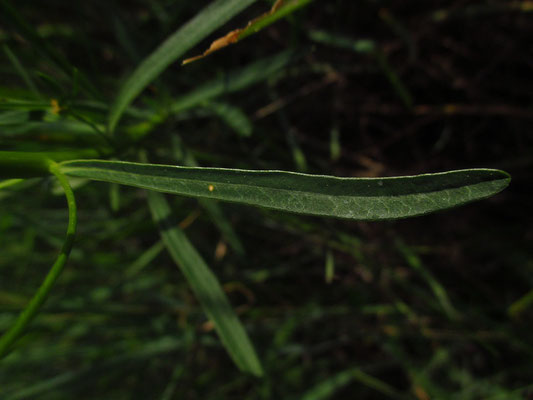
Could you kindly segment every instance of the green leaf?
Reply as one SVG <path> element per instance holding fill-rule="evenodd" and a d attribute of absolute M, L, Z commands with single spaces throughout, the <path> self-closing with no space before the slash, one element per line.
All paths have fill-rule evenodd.
<path fill-rule="evenodd" d="M 229 354 L 240 369 L 258 376 L 263 374 L 259 360 L 243 326 L 234 312 L 219 282 L 182 230 L 175 224 L 171 224 L 171 209 L 163 196 L 154 192 L 148 192 L 148 201 L 153 217 L 159 225 L 162 238 L 173 259 L 180 268 L 209 318 L 213 321 L 216 330 Z"/>
<path fill-rule="evenodd" d="M 232 225 L 225 215 L 218 202 L 208 199 L 198 199 L 199 203 L 207 212 L 212 222 L 219 230 L 224 238 L 236 253 L 240 256 L 245 256 L 245 251 L 244 246 L 233 228 Z M 198 164 L 191 152 L 186 149 L 178 135 L 172 136 L 173 141 L 174 151 L 175 158 L 180 161 L 180 164 L 191 167 L 198 167 Z"/>
<path fill-rule="evenodd" d="M 39 92 L 32 79 L 30 74 L 24 67 L 17 57 L 5 43 L 2 47 L 7 57 L 12 64 L 15 70 L 22 79 L 30 91 L 35 95 L 39 95 Z"/>
<path fill-rule="evenodd" d="M 240 136 L 245 137 L 251 136 L 253 128 L 252 122 L 244 112 L 239 108 L 226 103 L 218 102 L 210 102 L 206 107 L 219 117 Z"/>
<path fill-rule="evenodd" d="M 292 51 L 284 51 L 273 56 L 258 60 L 240 69 L 235 70 L 199 85 L 196 86 L 193 90 L 178 97 L 169 106 L 147 116 L 148 120 L 123 129 L 133 140 L 137 140 L 147 134 L 157 125 L 161 123 L 167 118 L 169 114 L 176 114 L 192 108 L 208 104 L 219 96 L 245 89 L 259 82 L 267 79 L 282 69 L 300 55 Z"/>
<path fill-rule="evenodd" d="M 185 94 L 178 98 L 169 107 L 171 113 L 178 113 L 207 102 L 219 96 L 245 89 L 252 85 L 265 80 L 289 64 L 291 60 L 298 56 L 291 51 L 284 51 L 273 56 L 256 61 L 246 66 L 241 69 L 235 70 L 200 85 L 190 92 Z"/>
<path fill-rule="evenodd" d="M 123 85 L 110 111 L 108 126 L 109 132 L 113 132 L 122 114 L 135 98 L 141 93 L 143 89 L 169 66 L 173 62 L 185 52 L 234 16 L 257 0 L 217 0 L 212 3 L 195 17 L 169 37 L 149 56 L 141 63 Z"/>
<path fill-rule="evenodd" d="M 378 220 L 403 218 L 425 214 L 454 207 L 491 196 L 503 190 L 510 183 L 510 176 L 503 171 L 488 169 L 471 169 L 413 176 L 380 178 L 344 178 L 279 171 L 261 171 L 213 168 L 201 168 L 96 160 L 76 160 L 61 163 L 62 169 L 65 174 L 103 181 L 112 182 L 163 192 L 194 197 L 215 199 L 299 213 L 362 220 Z"/>
<path fill-rule="evenodd" d="M 419 273 L 428 284 L 444 312 L 450 320 L 456 320 L 461 317 L 460 313 L 456 310 L 451 301 L 444 286 L 436 279 L 429 269 L 426 268 L 416 253 L 408 246 L 399 239 L 396 239 L 396 246 L 405 259 L 407 263 L 411 268 Z"/>
<path fill-rule="evenodd" d="M 324 31 L 314 30 L 309 32 L 310 38 L 317 42 L 354 51 L 360 53 L 367 53 L 373 55 L 377 64 L 387 79 L 398 96 L 407 108 L 412 108 L 414 101 L 411 93 L 391 64 L 390 64 L 384 51 L 379 48 L 373 41 L 365 39 L 354 40 L 348 37 L 340 36 Z"/>

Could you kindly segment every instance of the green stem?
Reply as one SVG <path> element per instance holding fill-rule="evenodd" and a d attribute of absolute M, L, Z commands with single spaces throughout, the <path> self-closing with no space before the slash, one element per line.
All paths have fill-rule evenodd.
<path fill-rule="evenodd" d="M 43 177 L 50 175 L 50 161 L 58 162 L 82 158 L 97 158 L 101 155 L 96 149 L 76 149 L 75 150 L 48 152 L 29 152 L 7 151 L 0 151 L 0 179 Z"/>
<path fill-rule="evenodd" d="M 0 360 L 9 353 L 11 345 L 18 339 L 35 316 L 47 298 L 55 282 L 62 271 L 72 248 L 74 241 L 77 223 L 77 216 L 75 199 L 74 194 L 65 175 L 60 170 L 58 164 L 52 161 L 48 161 L 48 170 L 57 178 L 64 190 L 67 199 L 69 220 L 65 240 L 59 255 L 39 288 L 24 310 L 20 314 L 15 322 L 12 326 L 0 339 Z"/>

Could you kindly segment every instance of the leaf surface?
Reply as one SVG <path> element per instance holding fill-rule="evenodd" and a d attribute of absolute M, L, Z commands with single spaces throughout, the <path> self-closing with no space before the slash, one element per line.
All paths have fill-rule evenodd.
<path fill-rule="evenodd" d="M 451 208 L 494 195 L 504 189 L 510 183 L 510 176 L 503 171 L 490 169 L 470 169 L 412 176 L 379 178 L 345 178 L 280 171 L 266 171 L 189 167 L 96 160 L 77 160 L 60 163 L 63 171 L 67 175 L 123 184 L 163 192 L 199 198 L 209 198 L 298 213 L 361 220 L 381 220 L 411 217 Z"/>

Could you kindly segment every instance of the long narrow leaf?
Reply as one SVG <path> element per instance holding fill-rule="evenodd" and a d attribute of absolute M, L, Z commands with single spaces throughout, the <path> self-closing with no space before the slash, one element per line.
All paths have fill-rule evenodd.
<path fill-rule="evenodd" d="M 279 171 L 260 171 L 214 168 L 200 168 L 95 160 L 64 161 L 61 165 L 65 174 L 97 180 L 117 183 L 186 196 L 215 199 L 299 213 L 363 220 L 378 220 L 403 218 L 425 214 L 454 207 L 491 196 L 503 190 L 510 183 L 510 176 L 503 171 L 487 169 L 471 169 L 413 176 L 384 178 L 344 178 Z"/>
<path fill-rule="evenodd" d="M 190 242 L 185 234 L 177 225 L 170 223 L 171 211 L 165 199 L 160 193 L 148 192 L 148 201 L 153 216 L 160 228 L 162 238 L 173 259 L 180 268 L 209 318 L 213 321 L 215 328 L 225 347 L 238 367 L 242 370 L 258 376 L 262 375 L 263 371 L 252 344 L 248 337 L 246 332 L 232 308 L 216 277 Z"/>
<path fill-rule="evenodd" d="M 123 85 L 111 109 L 108 124 L 108 132 L 113 132 L 122 114 L 131 102 L 141 93 L 143 89 L 169 66 L 173 62 L 185 52 L 227 21 L 257 0 L 216 0 L 199 14 L 178 30 L 165 41 L 149 56 L 141 63 Z"/>

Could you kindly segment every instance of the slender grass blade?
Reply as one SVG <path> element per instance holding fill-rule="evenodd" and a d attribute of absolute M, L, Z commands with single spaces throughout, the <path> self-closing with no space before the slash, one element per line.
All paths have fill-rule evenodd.
<path fill-rule="evenodd" d="M 261 365 L 243 326 L 234 312 L 218 280 L 183 232 L 177 225 L 170 222 L 171 212 L 169 205 L 161 194 L 153 192 L 148 192 L 148 201 L 154 220 L 158 223 L 163 240 L 172 257 L 185 276 L 207 315 L 213 321 L 216 330 L 226 349 L 236 364 L 241 370 L 259 376 L 263 374 Z"/>

